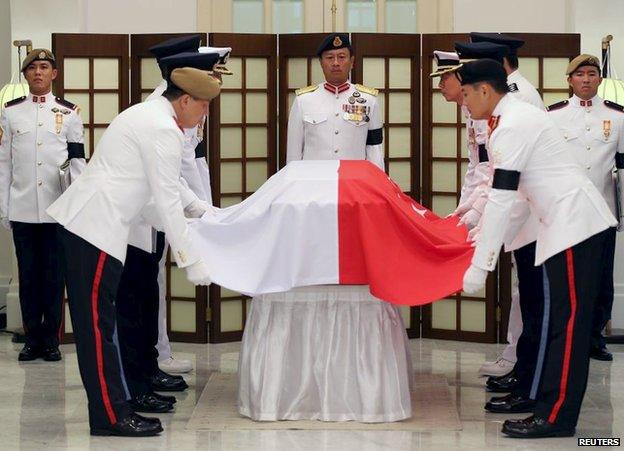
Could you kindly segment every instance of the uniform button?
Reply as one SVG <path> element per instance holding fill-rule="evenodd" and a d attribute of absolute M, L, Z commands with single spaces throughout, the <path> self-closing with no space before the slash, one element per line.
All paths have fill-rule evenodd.
<path fill-rule="evenodd" d="M 587 166 L 586 169 L 589 170 L 591 169 L 591 166 Z"/>
<path fill-rule="evenodd" d="M 586 147 L 587 150 L 590 150 L 591 148 L 588 144 Z"/>
<path fill-rule="evenodd" d="M 335 133 L 336 135 L 340 133 L 339 132 L 338 130 L 335 130 Z"/>
<path fill-rule="evenodd" d="M 338 117 L 339 115 L 339 113 L 335 113 L 335 117 Z"/>
<path fill-rule="evenodd" d="M 564 134 L 564 138 L 567 139 L 568 137 L 568 135 L 566 134 Z"/>
<path fill-rule="evenodd" d="M 43 104 L 39 104 L 39 108 L 42 109 L 43 108 Z"/>
<path fill-rule="evenodd" d="M 338 153 L 338 151 L 340 150 L 336 149 L 335 148 L 334 153 Z"/>
<path fill-rule="evenodd" d="M 42 181 L 38 181 L 37 183 L 40 187 L 42 185 Z"/>
<path fill-rule="evenodd" d="M 37 142 L 37 145 L 40 146 L 42 145 L 42 142 Z"/>
<path fill-rule="evenodd" d="M 36 164 L 39 166 L 43 165 L 42 164 L 42 162 L 40 161 Z"/>
<path fill-rule="evenodd" d="M 314 123 L 312 124 L 316 124 L 316 120 L 311 121 Z"/>
<path fill-rule="evenodd" d="M 590 131 L 590 127 L 588 125 L 586 128 L 587 131 Z"/>
<path fill-rule="evenodd" d="M 38 126 L 42 126 L 43 124 L 43 122 L 39 122 L 38 125 Z"/>

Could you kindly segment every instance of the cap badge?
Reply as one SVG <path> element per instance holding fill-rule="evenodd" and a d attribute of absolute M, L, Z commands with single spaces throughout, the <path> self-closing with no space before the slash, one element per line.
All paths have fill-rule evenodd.
<path fill-rule="evenodd" d="M 46 53 L 43 51 L 41 51 L 38 56 L 39 59 L 45 59 L 46 57 Z"/>
<path fill-rule="evenodd" d="M 339 47 L 343 45 L 343 42 L 339 36 L 336 36 L 333 42 L 333 46 L 335 47 Z"/>

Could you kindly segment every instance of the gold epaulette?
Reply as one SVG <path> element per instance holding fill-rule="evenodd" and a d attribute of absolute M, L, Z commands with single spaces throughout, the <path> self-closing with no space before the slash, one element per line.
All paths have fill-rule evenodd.
<path fill-rule="evenodd" d="M 371 95 L 375 97 L 378 96 L 379 91 L 378 90 L 374 88 L 370 88 L 359 84 L 355 84 L 354 87 L 359 91 Z"/>
<path fill-rule="evenodd" d="M 303 94 L 309 93 L 315 91 L 318 87 L 318 85 L 311 85 L 306 87 L 298 89 L 295 92 L 296 96 L 299 96 Z"/>

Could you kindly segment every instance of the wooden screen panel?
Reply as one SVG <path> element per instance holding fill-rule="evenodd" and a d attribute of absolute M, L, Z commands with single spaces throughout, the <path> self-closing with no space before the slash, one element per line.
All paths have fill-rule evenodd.
<path fill-rule="evenodd" d="M 217 33 L 209 35 L 210 46 L 233 48 L 228 67 L 235 75 L 224 76 L 221 95 L 211 103 L 209 122 L 209 159 L 213 184 L 213 200 L 216 206 L 224 207 L 238 203 L 248 197 L 277 170 L 277 144 L 276 140 L 277 126 L 277 36 L 269 34 L 240 34 Z M 240 340 L 246 320 L 249 298 L 213 284 L 210 288 L 210 305 L 209 338 L 212 343 Z"/>
<path fill-rule="evenodd" d="M 420 101 L 419 97 L 420 83 L 420 35 L 410 34 L 393 34 L 353 33 L 351 39 L 355 56 L 353 75 L 353 81 L 379 90 L 379 102 L 382 107 L 382 114 L 384 142 L 384 156 L 386 171 L 405 193 L 420 202 Z M 421 308 L 401 307 L 409 338 L 420 337 L 420 325 Z"/>
<path fill-rule="evenodd" d="M 207 321 L 208 289 L 200 286 L 194 287 L 186 278 L 184 270 L 177 268 L 168 251 L 166 265 L 166 278 L 167 330 L 169 338 L 173 341 L 197 343 L 204 343 L 208 341 Z M 131 88 L 130 95 L 132 104 L 140 103 L 153 91 L 163 78 L 154 56 L 150 53 L 149 48 L 154 45 L 173 38 L 201 34 L 201 45 L 206 45 L 208 36 L 204 33 L 169 33 L 167 34 L 135 34 L 130 36 L 130 84 Z M 204 134 L 204 146 L 207 140 Z"/>
<path fill-rule="evenodd" d="M 433 50 L 453 50 L 454 42 L 469 40 L 468 34 L 423 35 L 422 93 L 423 105 L 423 203 L 441 215 L 451 212 L 458 201 L 467 163 L 467 151 L 464 120 L 459 107 L 444 101 L 437 87 L 428 76 L 433 67 Z M 424 309 L 423 316 L 423 336 L 435 338 L 490 342 L 505 341 L 511 296 L 510 256 L 502 253 L 497 273 L 493 273 L 488 279 L 485 292 L 477 296 L 465 296 L 460 293 L 447 300 L 443 300 Z M 565 60 L 579 53 L 579 35 L 553 34 L 515 34 L 525 40 L 526 44 L 519 50 L 520 70 L 540 91 L 546 100 L 547 95 L 567 97 L 567 90 L 564 84 L 556 82 L 550 71 L 546 76 L 544 70 L 560 68 Z M 481 331 L 484 321 L 478 314 L 485 314 L 485 330 Z M 480 301 L 485 307 L 478 305 Z"/>
<path fill-rule="evenodd" d="M 53 90 L 56 95 L 77 104 L 81 109 L 81 117 L 83 121 L 85 134 L 84 138 L 86 158 L 91 156 L 103 132 L 116 115 L 128 107 L 129 79 L 128 72 L 128 36 L 112 34 L 70 34 L 52 33 L 52 50 L 57 60 L 58 75 L 54 83 Z M 61 343 L 73 342 L 73 333 L 65 295 L 61 331 Z"/>

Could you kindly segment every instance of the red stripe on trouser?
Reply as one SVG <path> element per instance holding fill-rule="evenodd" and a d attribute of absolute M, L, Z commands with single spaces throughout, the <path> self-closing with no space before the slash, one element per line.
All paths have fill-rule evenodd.
<path fill-rule="evenodd" d="M 562 405 L 565 400 L 566 396 L 569 374 L 570 361 L 572 349 L 572 345 L 577 304 L 574 269 L 573 254 L 572 248 L 566 250 L 567 269 L 570 301 L 570 316 L 567 324 L 562 373 L 560 383 L 559 397 L 554 405 L 548 420 L 550 423 L 554 423 L 556 420 Z"/>
<path fill-rule="evenodd" d="M 98 308 L 99 287 L 102 275 L 104 264 L 108 254 L 101 252 L 98 261 L 92 289 L 92 316 L 95 339 L 96 357 L 98 375 L 103 402 L 109 419 L 112 424 L 116 424 L 117 420 L 110 401 L 108 390 L 104 373 L 104 367 L 102 351 L 102 341 L 99 327 Z"/>

